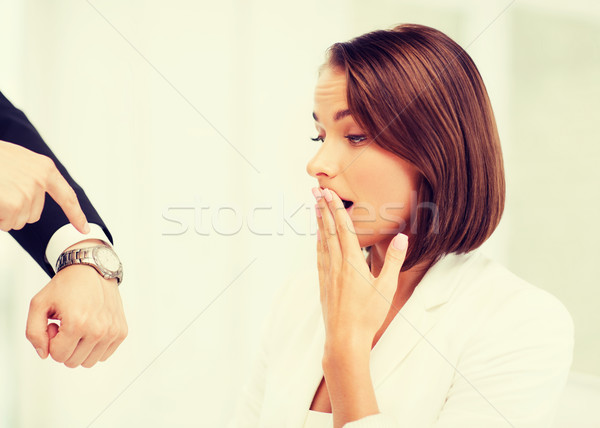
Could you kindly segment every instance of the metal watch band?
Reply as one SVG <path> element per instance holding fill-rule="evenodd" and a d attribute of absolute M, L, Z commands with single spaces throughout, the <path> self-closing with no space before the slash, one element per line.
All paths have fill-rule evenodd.
<path fill-rule="evenodd" d="M 117 272 L 117 276 L 111 276 L 115 274 L 108 275 L 106 272 L 112 272 L 108 271 L 103 272 L 101 267 L 97 265 L 93 255 L 93 251 L 100 246 L 98 244 L 94 246 L 71 250 L 62 253 L 57 261 L 55 270 L 57 272 L 69 266 L 76 264 L 85 264 L 94 268 L 103 278 L 108 279 L 115 278 L 118 286 L 122 280 L 122 268 Z"/>
<path fill-rule="evenodd" d="M 56 265 L 56 271 L 65 267 L 69 266 L 73 264 L 83 264 L 87 262 L 93 263 L 94 261 L 92 257 L 92 251 L 94 247 L 87 247 L 62 253 L 59 258 Z"/>

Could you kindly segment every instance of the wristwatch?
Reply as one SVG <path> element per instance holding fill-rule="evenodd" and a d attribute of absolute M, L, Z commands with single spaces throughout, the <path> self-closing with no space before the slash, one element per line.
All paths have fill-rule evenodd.
<path fill-rule="evenodd" d="M 56 273 L 68 266 L 75 264 L 85 264 L 94 267 L 103 278 L 108 279 L 116 278 L 119 285 L 122 281 L 123 275 L 123 268 L 120 260 L 112 248 L 107 245 L 96 245 L 94 246 L 66 251 L 61 254 L 56 265 Z"/>

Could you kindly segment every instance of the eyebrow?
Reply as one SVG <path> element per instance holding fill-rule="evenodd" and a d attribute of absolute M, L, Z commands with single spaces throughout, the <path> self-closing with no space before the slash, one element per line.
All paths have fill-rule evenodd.
<path fill-rule="evenodd" d="M 346 117 L 351 115 L 351 113 L 349 109 L 344 109 L 346 110 L 341 110 L 335 113 L 334 117 L 334 121 L 338 121 Z M 314 120 L 318 122 L 319 120 L 315 112 L 313 112 L 312 115 Z"/>

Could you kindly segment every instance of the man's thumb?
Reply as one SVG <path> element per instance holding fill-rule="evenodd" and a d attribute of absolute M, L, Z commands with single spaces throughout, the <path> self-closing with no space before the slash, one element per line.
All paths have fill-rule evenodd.
<path fill-rule="evenodd" d="M 48 348 L 47 319 L 47 312 L 41 308 L 34 304 L 33 300 L 28 315 L 26 330 L 26 337 L 32 344 L 41 358 L 44 359 L 48 356 Z"/>
<path fill-rule="evenodd" d="M 386 277 L 388 276 L 397 278 L 405 259 L 408 246 L 408 236 L 399 232 L 392 240 L 388 248 L 380 276 Z"/>

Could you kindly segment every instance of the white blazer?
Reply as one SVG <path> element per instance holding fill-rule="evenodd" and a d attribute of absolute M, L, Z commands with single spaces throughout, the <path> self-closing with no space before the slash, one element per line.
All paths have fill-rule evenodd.
<path fill-rule="evenodd" d="M 380 413 L 346 424 L 346 428 L 388 427 L 392 428 L 464 428 L 468 427 L 487 428 L 546 428 L 551 425 L 556 405 L 571 366 L 574 334 L 572 318 L 562 303 L 552 295 L 522 280 L 497 263 L 475 250 L 467 255 L 448 254 L 431 267 L 372 350 L 370 363 L 371 375 Z M 319 297 L 318 278 L 315 270 L 297 277 L 278 292 L 265 326 L 254 369 L 239 401 L 230 427 L 301 428 L 323 374 L 322 366 L 325 332 Z"/>

